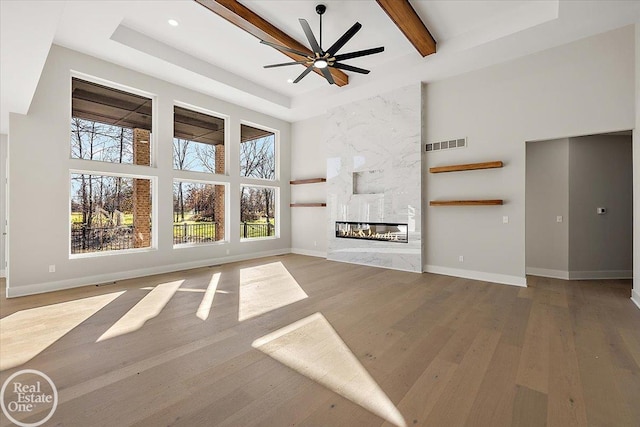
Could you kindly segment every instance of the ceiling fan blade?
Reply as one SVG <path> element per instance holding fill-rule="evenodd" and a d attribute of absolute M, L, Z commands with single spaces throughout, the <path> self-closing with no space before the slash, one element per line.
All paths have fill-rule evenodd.
<path fill-rule="evenodd" d="M 268 65 L 266 65 L 262 68 L 272 68 L 286 66 L 300 64 L 304 64 L 309 61 L 304 60 L 302 61 L 298 61 L 283 63 L 274 64 Z"/>
<path fill-rule="evenodd" d="M 335 82 L 333 78 L 329 69 L 329 68 L 324 67 L 326 68 L 322 68 L 321 70 L 324 76 L 329 83 L 333 85 Z"/>
<path fill-rule="evenodd" d="M 342 48 L 361 28 L 363 26 L 358 22 L 357 22 L 338 39 L 326 52 L 331 56 L 332 56 Z"/>
<path fill-rule="evenodd" d="M 339 63 L 334 63 L 332 66 L 335 68 L 337 68 L 345 70 L 363 74 L 367 74 L 370 73 L 370 70 L 363 69 L 361 68 Z"/>
<path fill-rule="evenodd" d="M 312 71 L 313 67 L 314 66 L 307 66 L 307 67 L 293 82 L 293 83 L 297 83 L 301 80 L 308 74 Z"/>
<path fill-rule="evenodd" d="M 313 52 L 319 55 L 323 55 L 320 47 L 308 23 L 305 19 L 300 18 L 299 21 L 308 40 Z"/>
<path fill-rule="evenodd" d="M 261 39 L 260 43 L 270 46 L 281 51 L 283 51 L 293 53 L 299 55 L 303 57 L 309 57 L 309 54 L 301 51 L 295 50 L 290 48 L 262 40 Z"/>
<path fill-rule="evenodd" d="M 360 57 L 369 55 L 379 53 L 384 51 L 384 47 L 375 48 L 369 49 L 353 52 L 337 55 L 335 55 L 335 60 L 340 61 Z"/>

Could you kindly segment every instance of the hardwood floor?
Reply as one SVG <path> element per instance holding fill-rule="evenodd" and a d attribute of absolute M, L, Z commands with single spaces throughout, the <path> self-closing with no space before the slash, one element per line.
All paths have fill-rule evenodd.
<path fill-rule="evenodd" d="M 340 263 L 298 255 L 286 255 L 8 300 L 1 298 L 2 382 L 19 369 L 37 369 L 49 375 L 59 389 L 59 407 L 47 425 L 82 426 L 171 426 L 369 426 L 392 425 L 394 405 L 409 426 L 640 426 L 640 311 L 630 300 L 631 280 L 567 282 L 530 276 L 528 289 L 430 274 L 415 274 Z M 0 425 L 12 425 L 3 414 Z M 239 312 L 252 314 L 239 321 Z"/>

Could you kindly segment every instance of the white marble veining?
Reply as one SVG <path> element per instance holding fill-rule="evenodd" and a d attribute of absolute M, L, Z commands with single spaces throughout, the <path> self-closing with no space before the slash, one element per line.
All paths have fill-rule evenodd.
<path fill-rule="evenodd" d="M 325 134 L 328 153 L 327 167 L 328 259 L 418 272 L 422 271 L 421 248 L 422 244 L 421 193 L 421 86 L 417 84 L 336 108 L 328 112 Z M 367 240 L 335 238 L 335 221 L 351 221 L 405 223 L 409 225 L 409 243 L 380 242 Z"/>

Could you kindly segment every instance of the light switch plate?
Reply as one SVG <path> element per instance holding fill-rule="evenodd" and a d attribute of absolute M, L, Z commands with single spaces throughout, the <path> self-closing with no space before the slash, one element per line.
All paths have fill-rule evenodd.
<path fill-rule="evenodd" d="M 556 222 L 561 223 L 563 222 L 563 216 L 557 216 L 556 218 Z"/>

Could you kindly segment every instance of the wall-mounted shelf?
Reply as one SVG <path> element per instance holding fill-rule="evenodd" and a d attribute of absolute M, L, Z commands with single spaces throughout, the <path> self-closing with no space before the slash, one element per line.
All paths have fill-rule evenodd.
<path fill-rule="evenodd" d="M 326 203 L 292 203 L 291 202 L 290 207 L 326 207 Z"/>
<path fill-rule="evenodd" d="M 311 178 L 309 179 L 294 180 L 290 181 L 291 186 L 292 185 L 308 184 L 326 182 L 326 178 Z"/>
<path fill-rule="evenodd" d="M 293 185 L 309 184 L 326 182 L 326 178 L 311 178 L 309 179 L 291 180 L 289 184 Z M 326 203 L 322 203 L 318 202 L 319 203 L 291 203 L 289 207 L 326 207 Z"/>
<path fill-rule="evenodd" d="M 449 165 L 450 166 L 433 167 L 428 170 L 432 173 L 438 173 L 460 171 L 497 168 L 503 168 L 503 161 L 490 161 L 492 162 L 475 163 L 471 164 Z"/>
<path fill-rule="evenodd" d="M 471 206 L 494 205 L 503 205 L 503 199 L 491 199 L 489 200 L 437 200 L 439 201 L 434 200 L 430 201 L 430 206 Z"/>

